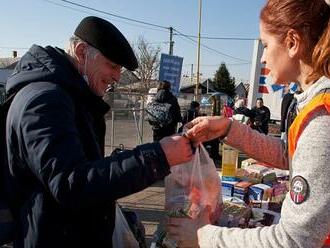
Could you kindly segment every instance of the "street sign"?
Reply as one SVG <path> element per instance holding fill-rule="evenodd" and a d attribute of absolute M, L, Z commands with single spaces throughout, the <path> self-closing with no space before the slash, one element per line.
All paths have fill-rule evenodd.
<path fill-rule="evenodd" d="M 183 61 L 183 57 L 174 56 L 166 54 L 161 54 L 160 66 L 159 75 L 159 80 L 162 81 L 169 81 L 171 84 L 171 92 L 177 95 L 179 93 L 181 74 Z"/>

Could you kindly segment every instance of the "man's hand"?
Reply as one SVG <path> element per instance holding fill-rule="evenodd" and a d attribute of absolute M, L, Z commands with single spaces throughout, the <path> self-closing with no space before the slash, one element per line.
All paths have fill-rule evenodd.
<path fill-rule="evenodd" d="M 198 240 L 197 233 L 198 229 L 210 223 L 209 217 L 210 213 L 210 208 L 206 206 L 197 219 L 183 218 L 173 218 L 175 217 L 168 218 L 167 223 L 166 230 L 168 234 L 169 238 L 175 240 L 178 247 L 183 248 L 195 248 L 199 247 L 198 244 Z"/>
<path fill-rule="evenodd" d="M 193 152 L 192 151 L 190 140 L 185 137 L 178 135 L 173 135 L 175 136 L 166 137 L 161 140 L 160 139 L 160 144 L 166 156 L 168 162 L 170 166 L 172 166 L 188 162 L 192 159 Z"/>
<path fill-rule="evenodd" d="M 187 137 L 191 140 L 193 141 L 194 145 L 198 145 L 199 143 L 214 139 L 222 136 L 228 132 L 228 128 L 230 124 L 231 120 L 227 118 L 221 116 L 217 116 L 215 117 L 199 117 L 193 120 L 185 125 L 186 133 Z"/>

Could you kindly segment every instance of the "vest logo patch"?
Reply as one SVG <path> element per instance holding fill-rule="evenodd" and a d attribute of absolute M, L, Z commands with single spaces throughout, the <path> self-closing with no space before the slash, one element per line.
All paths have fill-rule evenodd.
<path fill-rule="evenodd" d="M 295 176 L 292 180 L 290 186 L 290 196 L 292 201 L 296 204 L 300 204 L 304 202 L 307 198 L 309 190 L 309 187 L 307 182 L 306 179 L 301 176 Z"/>

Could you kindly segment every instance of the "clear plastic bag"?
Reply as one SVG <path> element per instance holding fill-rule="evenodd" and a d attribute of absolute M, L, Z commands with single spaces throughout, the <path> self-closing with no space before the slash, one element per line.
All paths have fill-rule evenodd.
<path fill-rule="evenodd" d="M 171 167 L 171 174 L 165 178 L 165 209 L 169 217 L 186 217 L 196 219 L 201 212 L 207 207 L 211 209 L 210 216 L 210 220 L 213 224 L 218 219 L 221 213 L 222 202 L 221 191 L 221 183 L 220 178 L 213 161 L 209 156 L 205 148 L 201 144 L 196 150 L 194 157 L 190 162 L 177 166 Z"/>
<path fill-rule="evenodd" d="M 116 202 L 116 212 L 115 223 L 115 227 L 112 238 L 113 247 L 116 248 L 128 248 L 126 247 L 135 248 L 139 248 L 139 244 L 131 230 L 118 204 Z"/>

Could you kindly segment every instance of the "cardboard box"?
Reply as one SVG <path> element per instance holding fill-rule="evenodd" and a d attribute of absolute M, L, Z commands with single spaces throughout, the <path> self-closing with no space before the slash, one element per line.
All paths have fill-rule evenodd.
<path fill-rule="evenodd" d="M 258 201 L 263 199 L 264 193 L 267 190 L 271 188 L 271 187 L 265 184 L 257 184 L 249 187 L 249 200 L 254 201 L 252 200 L 256 200 Z"/>
<path fill-rule="evenodd" d="M 238 198 L 246 202 L 248 201 L 248 191 L 249 187 L 253 184 L 251 182 L 244 181 L 236 183 L 234 187 L 234 191 L 233 196 Z"/>
<path fill-rule="evenodd" d="M 228 196 L 232 197 L 233 195 L 234 189 L 234 185 L 238 183 L 238 181 L 223 181 L 221 182 L 222 188 L 222 195 L 224 196 Z"/>

